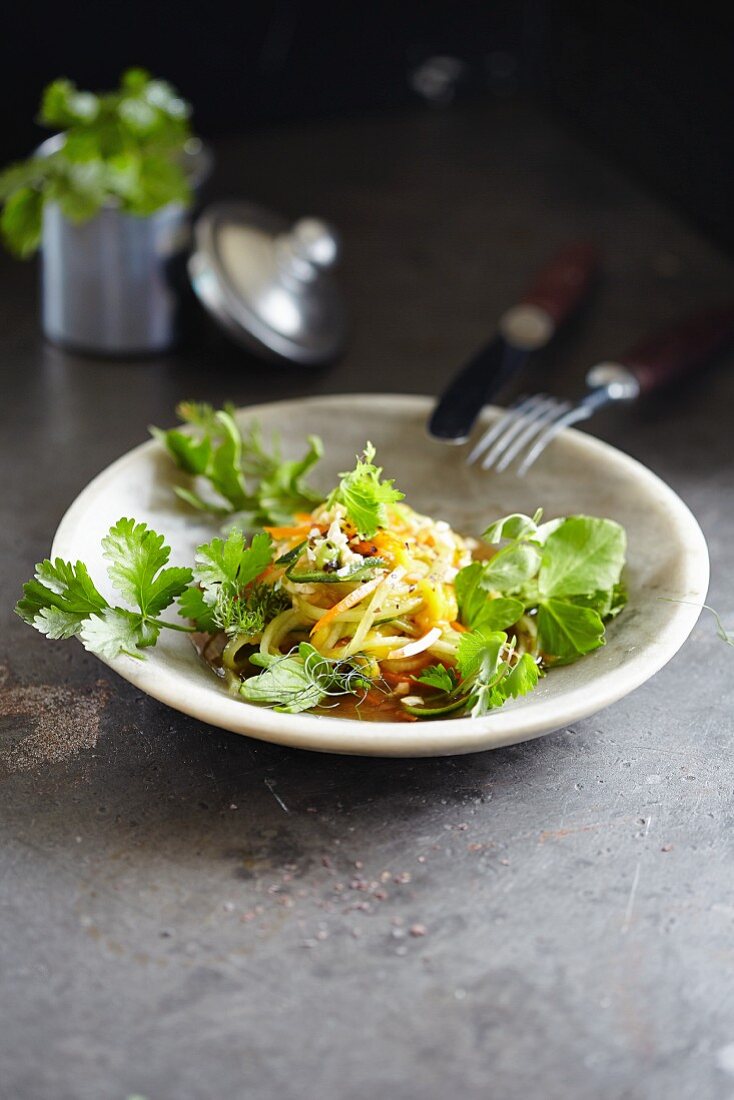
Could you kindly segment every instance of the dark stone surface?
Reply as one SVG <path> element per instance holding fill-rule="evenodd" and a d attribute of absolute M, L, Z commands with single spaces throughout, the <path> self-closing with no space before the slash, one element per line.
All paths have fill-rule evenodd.
<path fill-rule="evenodd" d="M 732 802 L 732 657 L 706 618 L 674 661 L 642 690 L 593 718 L 526 745 L 476 756 L 410 762 L 324 757 L 268 746 L 203 726 L 137 694 L 74 643 L 48 643 L 11 616 L 9 606 L 75 495 L 105 464 L 144 438 L 148 422 L 169 423 L 176 400 L 190 396 L 244 403 L 300 394 L 366 390 L 433 392 L 490 329 L 535 266 L 570 235 L 595 235 L 605 248 L 607 276 L 593 309 L 546 362 L 548 388 L 572 395 L 593 360 L 614 355 L 651 326 L 732 292 L 732 264 L 664 207 L 533 113 L 503 105 L 263 131 L 221 148 L 214 195 L 244 195 L 291 213 L 323 213 L 343 230 L 346 253 L 343 275 L 355 317 L 353 343 L 342 363 L 318 373 L 256 364 L 197 321 L 185 351 L 155 361 L 114 363 L 80 359 L 44 345 L 36 329 L 33 267 L 0 260 L 3 489 L 0 505 L 3 585 L 0 900 L 1 1095 L 9 1100 L 206 1100 L 210 1097 L 441 1100 L 447 1096 L 571 1099 L 730 1098 L 734 1093 Z M 730 359 L 704 381 L 650 408 L 609 414 L 592 428 L 660 473 L 690 503 L 710 541 L 713 563 L 712 603 L 734 620 L 731 583 L 733 363 Z"/>

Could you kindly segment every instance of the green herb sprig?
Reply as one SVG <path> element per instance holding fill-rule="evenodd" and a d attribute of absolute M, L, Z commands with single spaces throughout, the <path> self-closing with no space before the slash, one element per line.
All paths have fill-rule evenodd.
<path fill-rule="evenodd" d="M 269 706 L 276 710 L 288 713 L 296 713 L 309 710 L 323 703 L 327 697 L 349 694 L 358 696 L 366 693 L 373 685 L 356 659 L 342 660 L 323 657 L 310 643 L 302 642 L 288 654 L 279 657 L 257 653 L 250 657 L 251 664 L 261 665 L 264 671 L 243 681 L 239 693 L 248 702 Z"/>
<path fill-rule="evenodd" d="M 626 541 L 624 529 L 613 520 L 584 516 L 573 516 L 541 524 L 542 512 L 532 517 L 515 514 L 493 523 L 484 534 L 485 540 L 495 545 L 506 543 L 488 562 L 474 562 L 459 573 L 455 582 L 461 622 L 472 630 L 501 630 L 519 621 L 523 615 L 532 615 L 537 633 L 537 648 L 547 663 L 566 664 L 604 644 L 605 622 L 619 612 L 627 600 L 621 577 L 625 559 Z"/>
<path fill-rule="evenodd" d="M 331 494 L 327 503 L 329 507 L 336 503 L 342 504 L 361 538 L 371 538 L 381 526 L 386 526 L 388 522 L 386 506 L 404 499 L 404 494 L 394 488 L 393 480 L 382 480 L 382 468 L 374 465 L 375 447 L 368 441 L 362 457 L 358 457 L 354 470 L 340 473 L 341 483 Z"/>
<path fill-rule="evenodd" d="M 183 594 L 193 577 L 192 570 L 184 567 L 166 567 L 171 553 L 163 538 L 144 523 L 137 523 L 132 519 L 120 518 L 102 541 L 103 554 L 111 563 L 107 571 L 111 582 L 129 606 L 111 606 L 96 588 L 85 565 L 79 561 L 74 564 L 58 558 L 53 562 L 47 559 L 37 565 L 34 578 L 24 586 L 24 595 L 14 609 L 21 618 L 51 639 L 60 639 L 78 636 L 86 649 L 108 659 L 112 659 L 122 653 L 141 658 L 143 649 L 155 645 L 163 628 L 186 631 L 192 628 L 160 620 L 159 615 Z"/>
<path fill-rule="evenodd" d="M 196 550 L 193 577 L 198 586 L 187 589 L 179 599 L 179 615 L 194 622 L 198 630 L 212 633 L 222 629 L 229 637 L 240 636 L 243 640 L 260 634 L 268 621 L 281 611 L 290 606 L 290 600 L 281 589 L 257 582 L 257 578 L 273 561 L 272 539 L 265 533 L 255 534 L 249 548 L 241 531 L 235 529 L 230 532 L 226 540 L 216 538 Z"/>
<path fill-rule="evenodd" d="M 59 148 L 47 156 L 34 156 L 0 173 L 0 231 L 9 250 L 21 257 L 28 257 L 38 248 L 41 236 L 43 207 L 47 203 L 57 203 L 65 217 L 77 224 L 89 220 L 109 202 L 125 213 L 146 217 L 169 203 L 190 204 L 191 188 L 182 164 L 182 155 L 187 142 L 191 139 L 190 107 L 167 82 L 153 78 L 143 69 L 127 69 L 116 92 L 97 94 L 80 90 L 68 79 L 57 79 L 44 90 L 38 122 L 64 136 Z"/>
<path fill-rule="evenodd" d="M 301 459 L 293 461 L 282 460 L 277 438 L 273 439 L 270 450 L 266 447 L 259 426 L 255 423 L 243 435 L 236 420 L 234 407 L 228 404 L 218 411 L 206 403 L 184 402 L 177 407 L 178 417 L 188 426 L 188 430 L 150 428 L 152 435 L 163 444 L 178 467 L 191 476 L 202 478 L 213 492 L 213 499 L 204 498 L 191 487 L 175 487 L 177 495 L 196 510 L 237 521 L 247 528 L 292 523 L 294 512 L 311 510 L 324 499 L 306 484 L 306 476 L 323 455 L 323 445 L 317 436 L 308 436 L 308 449 Z"/>

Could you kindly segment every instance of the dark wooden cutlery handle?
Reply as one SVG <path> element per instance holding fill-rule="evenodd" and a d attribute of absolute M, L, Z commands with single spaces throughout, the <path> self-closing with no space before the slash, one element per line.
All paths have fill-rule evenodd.
<path fill-rule="evenodd" d="M 596 279 L 600 269 L 600 258 L 597 250 L 591 242 L 578 241 L 561 249 L 541 271 L 523 299 L 522 304 L 536 306 L 548 314 L 558 329 L 578 307 Z"/>
<path fill-rule="evenodd" d="M 734 302 L 687 317 L 682 321 L 638 343 L 620 360 L 637 378 L 643 394 L 655 391 L 699 370 L 718 354 L 734 343 Z"/>

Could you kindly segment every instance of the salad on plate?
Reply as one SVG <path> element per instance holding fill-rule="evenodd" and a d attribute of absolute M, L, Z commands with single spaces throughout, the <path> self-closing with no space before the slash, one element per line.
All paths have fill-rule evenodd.
<path fill-rule="evenodd" d="M 101 541 L 110 580 L 121 602 L 112 604 L 101 594 L 83 561 L 47 560 L 39 564 L 16 609 L 21 618 L 53 640 L 77 636 L 85 648 L 109 660 L 124 655 L 139 660 L 165 629 L 188 632 L 198 651 L 229 691 L 247 703 L 283 711 L 377 720 L 412 721 L 444 717 L 480 717 L 533 690 L 543 676 L 604 646 L 606 624 L 624 608 L 625 531 L 614 520 L 581 515 L 544 519 L 540 509 L 532 516 L 518 513 L 495 519 L 477 534 L 453 531 L 446 521 L 415 512 L 391 478 L 385 478 L 370 442 L 327 494 L 317 493 L 307 481 L 324 448 L 313 436 L 302 459 L 283 461 L 277 447 L 267 448 L 256 425 L 243 434 L 231 409 L 188 403 L 178 408 L 185 428 L 152 432 L 191 481 L 175 490 L 189 507 L 214 516 L 221 533 L 199 546 L 189 566 L 172 566 L 164 536 L 132 518 L 120 518 Z M 161 617 L 175 606 L 177 619 Z"/>

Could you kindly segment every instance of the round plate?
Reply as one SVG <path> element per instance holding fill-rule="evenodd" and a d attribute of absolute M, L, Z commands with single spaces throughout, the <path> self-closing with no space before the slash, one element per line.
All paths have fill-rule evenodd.
<path fill-rule="evenodd" d="M 448 521 L 459 532 L 478 535 L 492 520 L 512 511 L 531 513 L 542 505 L 546 518 L 579 512 L 615 519 L 625 526 L 628 536 L 628 607 L 609 625 L 607 645 L 573 665 L 552 671 L 532 694 L 480 719 L 463 718 L 411 723 L 364 722 L 304 714 L 290 715 L 251 706 L 229 695 L 211 671 L 200 662 L 187 636 L 166 631 L 143 661 L 121 656 L 107 663 L 144 692 L 182 712 L 223 729 L 303 749 L 364 755 L 416 756 L 466 753 L 516 743 L 564 727 L 613 703 L 644 683 L 676 653 L 694 626 L 707 590 L 709 571 L 706 543 L 695 518 L 675 493 L 645 467 L 611 447 L 581 432 L 565 430 L 526 478 L 486 473 L 464 465 L 465 451 L 430 441 L 424 427 L 434 400 L 423 396 L 349 395 L 280 402 L 239 411 L 241 423 L 256 418 L 267 435 L 272 429 L 281 433 L 287 458 L 301 454 L 307 433 L 321 434 L 327 451 L 312 480 L 326 492 L 369 438 L 377 448 L 378 460 L 417 510 Z M 53 543 L 52 556 L 84 560 L 106 596 L 106 567 L 99 540 L 121 515 L 143 520 L 165 535 L 172 548 L 172 564 L 190 565 L 196 545 L 211 538 L 216 528 L 178 501 L 171 488 L 181 477 L 160 444 L 150 440 L 116 461 L 86 487 L 62 519 Z M 487 408 L 481 421 L 490 423 L 500 410 Z"/>

